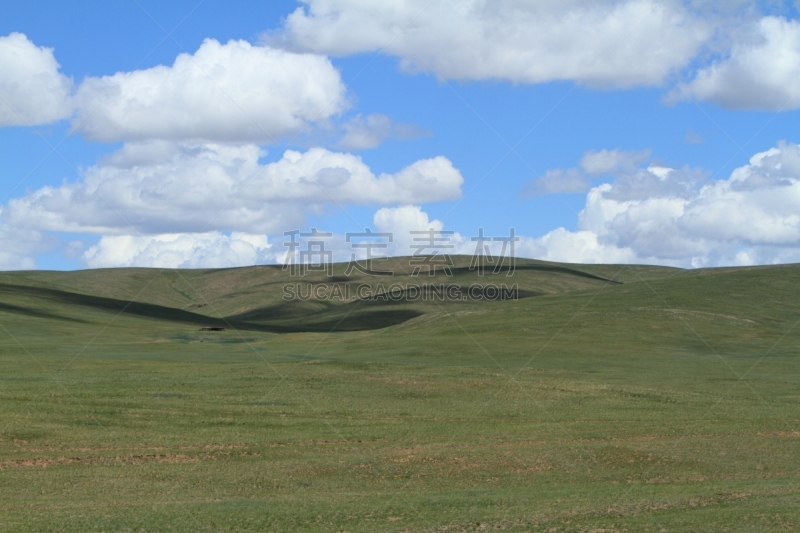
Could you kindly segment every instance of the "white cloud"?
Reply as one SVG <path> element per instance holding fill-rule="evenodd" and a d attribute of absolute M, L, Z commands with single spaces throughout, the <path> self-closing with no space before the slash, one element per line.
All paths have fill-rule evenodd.
<path fill-rule="evenodd" d="M 287 237 L 279 234 L 273 238 L 273 243 L 269 242 L 267 236 L 233 231 L 230 235 L 215 231 L 200 233 L 181 233 L 150 235 L 119 235 L 105 236 L 83 253 L 82 263 L 89 268 L 128 267 L 187 268 L 214 268 L 246 266 L 257 264 L 282 264 L 285 259 Z M 443 223 L 438 220 L 432 220 L 419 206 L 407 205 L 380 209 L 375 214 L 373 220 L 375 232 L 392 233 L 391 243 L 386 239 L 380 240 L 388 245 L 388 249 L 375 249 L 371 252 L 373 257 L 412 255 L 412 231 L 424 231 L 432 228 L 438 231 L 443 230 Z M 346 242 L 346 236 L 335 234 L 321 239 L 325 241 L 325 251 L 332 251 L 334 262 L 351 261 L 353 252 L 358 259 L 365 258 L 365 249 L 355 248 Z M 452 242 L 458 247 L 453 253 L 470 253 L 469 240 L 456 233 Z M 301 251 L 306 242 L 301 238 Z"/>
<path fill-rule="evenodd" d="M 404 140 L 422 137 L 431 135 L 431 132 L 422 129 L 415 125 L 395 123 L 387 116 L 382 114 L 371 114 L 364 117 L 359 114 L 344 124 L 345 134 L 339 143 L 340 147 L 347 150 L 362 150 L 376 147 L 385 141 L 392 138 Z"/>
<path fill-rule="evenodd" d="M 491 235 L 485 231 L 483 235 L 486 240 L 478 242 L 471 239 L 478 236 L 478 228 L 473 228 L 468 236 L 456 231 L 447 229 L 442 220 L 432 218 L 418 206 L 408 205 L 398 207 L 382 208 L 375 213 L 373 221 L 376 228 L 381 232 L 393 233 L 393 242 L 386 253 L 391 256 L 410 256 L 416 253 L 427 254 L 473 255 L 479 243 L 485 253 L 486 246 L 494 257 L 500 257 L 505 253 L 507 258 L 511 255 L 510 247 L 503 252 L 504 242 L 492 240 L 493 237 L 509 238 L 511 229 L 500 235 Z M 516 234 L 519 239 L 515 244 L 514 257 L 526 257 L 543 258 L 549 251 L 534 239 Z M 443 248 L 430 247 L 420 248 L 420 246 L 430 243 L 427 235 L 413 232 L 427 232 L 434 229 L 437 245 L 448 246 Z"/>
<path fill-rule="evenodd" d="M 735 170 L 728 179 L 707 181 L 705 172 L 689 168 L 673 169 L 655 166 L 631 168 L 630 161 L 646 164 L 643 152 L 627 154 L 631 157 L 618 157 L 624 164 L 599 166 L 605 169 L 617 167 L 612 173 L 615 181 L 596 186 L 589 191 L 584 209 L 579 214 L 577 231 L 558 228 L 540 237 L 521 236 L 516 248 L 517 256 L 553 261 L 583 263 L 643 263 L 693 267 L 800 262 L 800 145 L 782 142 L 774 148 L 754 155 L 747 164 Z M 395 255 L 410 255 L 408 231 L 433 228 L 438 231 L 445 228 L 441 221 L 432 219 L 416 205 L 379 209 L 373 221 L 380 230 L 394 232 L 398 244 L 390 252 Z M 452 254 L 473 254 L 475 244 L 469 237 L 456 232 L 451 238 Z M 589 152 L 583 163 L 603 152 Z"/>
<path fill-rule="evenodd" d="M 271 142 L 280 137 L 296 134 L 310 123 L 329 118 L 347 107 L 345 88 L 338 72 L 327 58 L 317 55 L 292 53 L 267 47 L 254 46 L 244 41 L 229 41 L 226 45 L 208 38 L 193 55 L 180 54 L 172 66 L 158 66 L 149 69 L 84 80 L 76 94 L 77 115 L 72 125 L 90 140 L 107 141 L 152 139 L 221 142 Z"/>
<path fill-rule="evenodd" d="M 581 263 L 634 263 L 638 256 L 633 250 L 618 247 L 612 244 L 605 244 L 597 234 L 589 230 L 570 232 L 561 227 L 539 238 L 535 238 L 517 234 L 520 240 L 515 243 L 514 256 L 520 258 L 524 257 L 550 261 Z M 378 231 L 393 233 L 394 241 L 386 252 L 391 256 L 410 256 L 416 251 L 414 237 L 420 238 L 424 236 L 410 234 L 411 231 L 424 231 L 432 229 L 438 232 L 447 231 L 443 222 L 437 219 L 431 219 L 427 213 L 417 206 L 410 205 L 391 208 L 382 208 L 374 214 L 374 224 Z M 456 232 L 447 235 L 441 234 L 436 235 L 448 239 L 440 243 L 453 246 L 438 252 L 454 255 L 472 255 L 476 250 L 477 242 L 472 241 L 472 237 L 477 236 L 477 227 L 471 234 L 466 235 Z M 501 257 L 503 242 L 481 242 L 496 257 Z M 509 237 L 509 232 L 502 235 L 491 235 L 484 233 L 484 237 Z M 434 253 L 432 249 L 422 253 Z"/>
<path fill-rule="evenodd" d="M 800 108 L 800 29 L 800 22 L 777 17 L 764 17 L 757 23 L 750 36 L 735 42 L 727 58 L 700 69 L 692 81 L 673 90 L 667 100 L 674 101 L 692 98 L 713 101 L 727 107 L 737 109 L 756 109 L 778 111 Z"/>
<path fill-rule="evenodd" d="M 611 150 L 589 151 L 585 153 L 580 162 L 580 166 L 587 174 L 596 175 L 618 171 L 622 169 L 632 168 L 648 160 L 650 156 L 650 150 L 634 151 L 615 150 Z"/>
<path fill-rule="evenodd" d="M 12 33 L 7 36 L 0 37 L 0 126 L 29 125 L 43 124 L 66 118 L 71 114 L 70 92 L 72 87 L 72 81 L 59 72 L 59 66 L 54 57 L 52 49 L 37 46 L 20 33 Z"/>
<path fill-rule="evenodd" d="M 16 228 L 3 222 L 2 217 L 4 210 L 0 206 L 0 270 L 28 270 L 37 268 L 37 255 L 50 251 L 56 248 L 58 244 L 56 239 L 45 235 L 38 231 L 27 229 Z"/>
<path fill-rule="evenodd" d="M 581 193 L 589 191 L 592 186 L 591 181 L 604 174 L 615 173 L 636 174 L 638 166 L 650 157 L 650 150 L 634 151 L 612 150 L 601 150 L 599 151 L 586 151 L 579 164 L 579 168 L 549 170 L 543 175 L 527 183 L 521 192 L 521 196 L 540 196 L 558 193 Z"/>
<path fill-rule="evenodd" d="M 531 196 L 540 196 L 559 193 L 578 193 L 587 192 L 591 187 L 591 183 L 584 173 L 577 169 L 553 169 L 547 171 L 544 175 L 537 178 L 526 184 L 521 193 L 522 197 Z"/>
<path fill-rule="evenodd" d="M 592 189 L 578 219 L 578 231 L 572 233 L 560 227 L 535 241 L 547 253 L 538 252 L 540 257 L 556 260 L 572 260 L 579 256 L 591 261 L 594 255 L 602 261 L 646 262 L 690 266 L 705 266 L 800 261 L 800 145 L 780 142 L 777 147 L 753 156 L 748 165 L 737 168 L 727 180 L 704 181 L 704 172 L 688 169 L 668 169 L 653 167 L 619 175 L 614 183 L 603 184 Z"/>
<path fill-rule="evenodd" d="M 570 80 L 594 86 L 621 87 L 662 84 L 672 73 L 686 65 L 710 36 L 709 25 L 687 12 L 681 2 L 658 2 L 654 0 L 592 1 L 585 0 L 537 1 L 442 0 L 435 2 L 424 0 L 400 0 L 389 2 L 376 2 L 369 0 L 305 0 L 305 5 L 288 16 L 282 30 L 264 35 L 265 42 L 290 48 L 339 55 L 378 51 L 398 56 L 404 69 L 410 71 L 430 71 L 442 78 L 469 80 L 497 79 L 520 83 L 537 83 L 558 80 Z"/>
<path fill-rule="evenodd" d="M 3 226 L 0 230 L 0 270 L 31 270 L 37 268 L 37 256 L 54 248 L 55 243 L 44 237 L 40 232 L 15 230 Z"/>
<path fill-rule="evenodd" d="M 348 122 L 344 126 L 346 133 L 339 144 L 342 148 L 347 149 L 359 150 L 373 148 L 379 145 L 391 136 L 392 132 L 392 121 L 388 116 L 380 114 L 372 114 L 365 117 L 359 115 L 355 117 Z"/>
<path fill-rule="evenodd" d="M 234 232 L 228 236 L 217 232 L 194 234 L 166 234 L 142 237 L 138 236 L 104 236 L 84 253 L 82 259 L 85 265 L 90 268 L 125 267 L 183 268 L 219 268 L 271 263 L 276 263 L 276 258 L 266 236 Z"/>
<path fill-rule="evenodd" d="M 524 238 L 518 246 L 518 257 L 529 257 L 553 262 L 618 264 L 633 263 L 638 259 L 636 253 L 630 249 L 618 247 L 612 244 L 606 244 L 601 242 L 597 234 L 591 231 L 579 231 L 571 232 L 562 228 L 558 228 L 537 239 Z"/>
<path fill-rule="evenodd" d="M 445 225 L 439 220 L 431 220 L 427 214 L 419 206 L 411 205 L 389 208 L 382 208 L 375 213 L 373 220 L 375 226 L 379 232 L 393 233 L 393 242 L 388 250 L 388 254 L 401 256 L 410 255 L 414 252 L 409 246 L 414 244 L 412 231 L 426 231 L 432 229 L 436 231 L 442 231 Z"/>
<path fill-rule="evenodd" d="M 257 146 L 191 145 L 158 141 L 144 143 L 129 143 L 102 163 L 88 170 L 82 182 L 44 187 L 21 198 L 10 201 L 4 215 L 15 226 L 32 229 L 107 235 L 139 233 L 150 235 L 169 233 L 201 233 L 211 231 L 236 231 L 273 234 L 302 226 L 304 216 L 326 205 L 374 204 L 391 205 L 430 202 L 457 198 L 461 195 L 462 175 L 444 156 L 420 160 L 393 174 L 376 174 L 356 155 L 313 148 L 303 153 L 289 150 L 278 161 L 264 165 L 258 159 L 265 154 Z"/>
<path fill-rule="evenodd" d="M 727 180 L 707 181 L 703 172 L 687 168 L 675 169 L 651 166 L 633 169 L 625 163 L 613 171 L 615 181 L 594 187 L 588 194 L 575 231 L 558 228 L 540 237 L 520 236 L 515 256 L 554 261 L 582 263 L 649 263 L 689 267 L 778 263 L 800 261 L 800 145 L 780 142 L 776 147 L 753 156 L 748 164 L 736 169 Z M 233 266 L 282 262 L 284 247 L 269 244 L 264 236 L 236 232 L 228 236 L 214 231 L 205 233 L 188 233 L 148 236 L 143 240 L 135 236 L 105 236 L 83 256 L 87 266 L 180 266 L 187 267 Z M 392 233 L 394 238 L 385 253 L 391 256 L 408 256 L 414 252 L 412 231 L 446 230 L 444 223 L 429 216 L 419 205 L 408 205 L 379 208 L 372 219 L 376 231 Z M 447 243 L 454 247 L 440 252 L 454 254 L 473 254 L 476 244 L 469 236 L 454 232 Z M 333 235 L 328 245 L 337 261 L 349 260 L 352 251 L 342 235 Z M 137 159 L 133 152 L 116 155 L 116 164 L 133 164 Z M 307 155 L 289 151 L 285 157 L 301 160 Z M 500 253 L 500 243 L 491 243 L 492 253 Z M 321 150 L 322 158 L 332 154 Z"/>

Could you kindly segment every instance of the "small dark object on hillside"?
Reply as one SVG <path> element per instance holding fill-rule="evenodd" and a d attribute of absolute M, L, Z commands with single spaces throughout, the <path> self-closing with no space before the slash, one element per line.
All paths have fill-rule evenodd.
<path fill-rule="evenodd" d="M 200 331 L 225 331 L 225 328 L 223 327 L 202 327 L 201 326 Z"/>

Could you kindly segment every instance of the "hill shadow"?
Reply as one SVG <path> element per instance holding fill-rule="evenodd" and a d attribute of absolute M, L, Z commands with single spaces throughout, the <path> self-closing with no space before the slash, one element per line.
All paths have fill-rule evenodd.
<path fill-rule="evenodd" d="M 515 265 L 514 271 L 536 271 L 557 273 L 570 275 L 590 279 L 618 284 L 623 284 L 622 282 L 593 274 L 579 270 L 566 267 L 545 265 Z M 502 265 L 495 271 L 487 267 L 487 271 L 491 271 L 493 275 L 507 274 L 512 268 L 508 265 Z M 474 273 L 475 271 L 469 267 L 458 267 L 452 268 L 452 272 L 462 274 Z"/>
<path fill-rule="evenodd" d="M 76 323 L 87 323 L 87 321 L 75 318 L 47 312 L 35 309 L 0 302 L 0 311 L 5 311 L 14 314 L 22 315 L 35 318 L 51 319 Z"/>
<path fill-rule="evenodd" d="M 421 314 L 417 311 L 401 309 L 376 311 L 372 310 L 356 311 L 346 309 L 350 304 L 335 306 L 326 302 L 325 308 L 316 311 L 298 306 L 298 303 L 292 302 L 267 307 L 228 317 L 216 318 L 202 315 L 181 309 L 153 304 L 75 293 L 54 289 L 6 284 L 0 284 L 0 294 L 11 294 L 21 297 L 49 301 L 55 304 L 75 306 L 90 310 L 129 315 L 138 317 L 201 327 L 220 328 L 273 333 L 325 332 L 335 331 L 358 331 L 384 328 L 404 322 Z M 9 304 L 2 304 L 2 308 L 12 312 L 43 318 L 65 319 L 79 321 L 58 315 Z M 258 320 L 268 321 L 264 323 L 255 322 Z"/>

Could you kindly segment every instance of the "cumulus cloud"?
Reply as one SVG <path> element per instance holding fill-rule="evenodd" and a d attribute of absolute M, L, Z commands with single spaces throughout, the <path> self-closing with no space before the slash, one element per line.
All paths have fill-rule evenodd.
<path fill-rule="evenodd" d="M 750 34 L 734 43 L 729 55 L 722 60 L 700 69 L 692 81 L 679 86 L 669 94 L 668 101 L 676 101 L 691 98 L 713 101 L 727 107 L 737 109 L 753 109 L 777 111 L 800 108 L 800 22 L 771 16 L 762 18 L 755 26 Z"/>
<path fill-rule="evenodd" d="M 591 231 L 568 231 L 563 228 L 558 228 L 539 238 L 524 238 L 518 248 L 518 255 L 547 261 L 575 263 L 594 263 L 617 264 L 635 263 L 639 259 L 634 251 L 628 248 L 623 248 L 602 242 L 597 234 Z"/>
<path fill-rule="evenodd" d="M 37 268 L 37 255 L 56 249 L 58 243 L 52 238 L 48 237 L 37 231 L 23 230 L 11 227 L 5 224 L 0 224 L 0 270 L 31 270 Z"/>
<path fill-rule="evenodd" d="M 397 256 L 410 256 L 414 254 L 429 254 L 472 255 L 477 252 L 480 245 L 480 253 L 489 252 L 494 258 L 511 257 L 512 251 L 501 241 L 492 238 L 510 238 L 512 227 L 497 236 L 484 231 L 481 242 L 472 240 L 479 236 L 479 227 L 472 228 L 468 234 L 463 234 L 457 231 L 446 228 L 444 222 L 438 219 L 433 219 L 419 206 L 407 205 L 398 207 L 382 208 L 375 213 L 373 221 L 376 228 L 382 232 L 390 232 L 393 236 L 393 242 L 388 249 L 388 255 Z M 545 258 L 548 252 L 547 248 L 532 238 L 514 233 L 518 240 L 514 242 L 513 257 Z M 411 232 L 427 232 L 431 230 L 435 231 L 436 243 L 448 248 L 420 247 L 429 243 L 427 235 Z"/>
<path fill-rule="evenodd" d="M 8 224 L 2 220 L 4 209 L 0 206 L 0 270 L 28 270 L 37 268 L 37 256 L 42 253 L 48 252 L 57 248 L 59 244 L 55 238 L 46 235 L 39 231 L 23 228 L 18 228 Z"/>
<path fill-rule="evenodd" d="M 633 151 L 627 151 L 615 149 L 611 150 L 604 149 L 599 151 L 589 151 L 585 153 L 580 162 L 580 166 L 587 174 L 596 175 L 619 171 L 619 170 L 633 168 L 649 159 L 650 155 L 650 150 Z"/>
<path fill-rule="evenodd" d="M 271 263 L 276 263 L 276 257 L 265 235 L 258 235 L 236 232 L 226 235 L 219 232 L 206 232 L 204 233 L 165 234 L 150 236 L 104 236 L 84 253 L 82 259 L 84 264 L 90 268 L 123 267 L 191 268 L 219 268 Z"/>
<path fill-rule="evenodd" d="M 45 187 L 10 202 L 4 215 L 10 224 L 29 229 L 109 235 L 137 232 L 149 235 L 169 233 L 201 233 L 211 231 L 237 231 L 255 233 L 279 233 L 288 228 L 302 226 L 304 215 L 326 205 L 392 205 L 430 202 L 457 198 L 461 195 L 462 176 L 447 158 L 437 157 L 417 161 L 395 173 L 375 175 L 358 156 L 314 148 L 303 153 L 287 149 L 280 160 L 267 164 L 258 163 L 264 153 L 258 146 L 197 145 L 152 141 L 145 143 L 130 143 L 100 164 L 89 169 L 81 182 Z"/>
<path fill-rule="evenodd" d="M 86 250 L 81 257 L 83 264 L 90 268 L 126 267 L 189 268 L 216 268 L 246 266 L 257 264 L 282 264 L 285 259 L 287 237 L 281 235 L 274 237 L 274 243 L 270 243 L 267 236 L 240 232 L 225 233 L 214 231 L 199 233 L 180 233 L 149 235 L 121 235 L 103 236 L 97 243 Z M 378 209 L 373 218 L 374 232 L 392 233 L 392 241 L 382 240 L 389 248 L 371 250 L 372 257 L 411 255 L 412 231 L 424 231 L 432 228 L 438 231 L 443 230 L 443 223 L 438 220 L 432 220 L 419 206 L 406 205 Z M 346 236 L 333 234 L 329 237 L 317 238 L 325 241 L 325 250 L 332 252 L 334 261 L 350 261 L 354 253 L 357 260 L 366 257 L 364 248 L 353 248 L 346 240 Z M 452 241 L 458 248 L 457 253 L 466 253 L 466 244 L 470 241 L 456 233 Z"/>
<path fill-rule="evenodd" d="M 747 164 L 736 169 L 727 179 L 708 180 L 706 171 L 689 168 L 669 168 L 647 164 L 644 152 L 617 152 L 617 157 L 605 157 L 608 161 L 616 159 L 624 164 L 592 166 L 588 164 L 598 152 L 590 152 L 582 159 L 581 170 L 611 169 L 612 182 L 597 185 L 590 190 L 574 231 L 558 228 L 538 237 L 521 235 L 516 248 L 516 256 L 553 261 L 584 263 L 645 263 L 692 267 L 800 262 L 800 145 L 781 141 L 776 147 L 754 155 Z M 374 220 L 376 227 L 403 235 L 412 229 L 445 228 L 441 221 L 431 220 L 425 212 L 413 205 L 378 210 Z M 456 232 L 451 237 L 452 253 L 472 254 L 476 245 L 469 237 Z M 392 251 L 397 255 L 409 255 L 406 244 Z M 638 161 L 638 167 L 631 167 L 631 161 Z"/>
<path fill-rule="evenodd" d="M 520 193 L 522 197 L 539 196 L 558 193 L 584 193 L 591 189 L 593 180 L 604 174 L 616 173 L 635 174 L 639 164 L 650 158 L 650 151 L 599 150 L 586 152 L 579 163 L 579 168 L 549 170 L 543 175 L 527 183 Z"/>
<path fill-rule="evenodd" d="M 686 266 L 705 266 L 795 261 L 800 259 L 800 145 L 783 142 L 773 149 L 754 155 L 748 164 L 737 169 L 725 180 L 706 180 L 704 172 L 692 169 L 669 169 L 652 166 L 618 176 L 614 182 L 600 185 L 590 191 L 578 221 L 578 231 L 572 232 L 559 228 L 536 240 L 540 257 L 556 260 L 591 260 L 659 263 Z"/>
<path fill-rule="evenodd" d="M 441 78 L 465 80 L 503 80 L 519 83 L 537 83 L 558 80 L 570 80 L 589 85 L 605 87 L 625 87 L 661 84 L 674 72 L 688 64 L 711 34 L 708 24 L 687 11 L 681 2 L 658 2 L 654 0 L 526 2 L 475 0 L 448 0 L 432 2 L 425 0 L 402 0 L 390 2 L 374 2 L 367 0 L 304 0 L 305 5 L 288 16 L 282 29 L 264 36 L 265 42 L 293 49 L 336 55 L 381 51 L 399 57 L 403 68 L 408 71 L 429 71 Z"/>
<path fill-rule="evenodd" d="M 375 213 L 373 220 L 375 226 L 379 232 L 387 232 L 393 234 L 393 242 L 388 250 L 387 254 L 399 256 L 411 255 L 414 251 L 410 246 L 414 244 L 412 231 L 426 231 L 432 229 L 436 231 L 442 231 L 444 227 L 443 221 L 430 219 L 428 214 L 418 206 L 411 205 L 389 208 L 382 208 Z"/>
<path fill-rule="evenodd" d="M 347 150 L 362 150 L 376 147 L 385 141 L 392 138 L 404 140 L 430 136 L 431 132 L 410 124 L 395 123 L 388 116 L 381 114 L 372 114 L 365 116 L 359 114 L 344 124 L 345 134 L 339 142 L 340 147 Z"/>
<path fill-rule="evenodd" d="M 521 192 L 521 196 L 525 197 L 532 196 L 542 196 L 550 194 L 563 193 L 580 193 L 587 192 L 591 187 L 591 183 L 586 174 L 577 169 L 552 169 L 547 171 L 544 175 L 537 178 L 526 184 Z"/>
<path fill-rule="evenodd" d="M 575 231 L 559 228 L 538 237 L 519 235 L 515 256 L 546 260 L 582 263 L 649 263 L 689 267 L 778 263 L 800 261 L 800 145 L 782 142 L 775 147 L 752 156 L 748 164 L 736 169 L 726 180 L 708 180 L 705 171 L 685 167 L 677 169 L 648 165 L 642 152 L 618 152 L 613 158 L 608 151 L 603 155 L 604 161 L 623 161 L 619 164 L 601 164 L 593 157 L 602 152 L 589 152 L 578 166 L 583 172 L 609 170 L 614 181 L 595 186 L 589 192 Z M 150 236 L 143 239 L 127 235 L 105 236 L 83 256 L 87 266 L 234 266 L 283 261 L 283 246 L 270 245 L 263 235 L 244 232 L 228 235 L 213 231 Z M 447 230 L 443 221 L 430 217 L 420 206 L 411 203 L 379 208 L 373 218 L 374 231 L 391 233 L 394 237 L 385 252 L 389 256 L 408 256 L 415 251 L 412 231 Z M 448 235 L 450 248 L 439 252 L 471 255 L 475 250 L 474 234 L 466 235 L 456 232 Z M 328 247 L 337 261 L 349 260 L 353 251 L 342 236 L 332 236 Z M 135 155 L 119 153 L 117 164 L 135 162 Z M 289 158 L 306 158 L 310 153 L 287 152 Z M 495 242 L 490 245 L 493 254 L 500 254 L 500 243 Z M 639 161 L 639 167 L 631 168 L 630 161 Z M 321 151 L 323 159 L 332 153 Z"/>
<path fill-rule="evenodd" d="M 76 93 L 77 114 L 73 126 L 89 139 L 99 141 L 159 139 L 164 140 L 221 142 L 271 142 L 280 137 L 296 134 L 310 123 L 334 116 L 347 107 L 346 92 L 338 72 L 327 58 L 312 54 L 298 54 L 233 40 L 223 44 L 208 38 L 193 55 L 180 54 L 172 65 L 85 79 Z"/>
<path fill-rule="evenodd" d="M 56 61 L 51 48 L 38 47 L 22 33 L 12 33 L 8 36 L 0 37 L 0 126 L 35 125 L 48 123 L 69 117 L 72 111 L 70 99 L 72 80 L 59 72 L 59 65 Z"/>

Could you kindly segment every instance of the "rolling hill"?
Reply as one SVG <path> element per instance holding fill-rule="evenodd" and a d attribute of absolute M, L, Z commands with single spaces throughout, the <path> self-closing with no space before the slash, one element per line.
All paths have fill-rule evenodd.
<path fill-rule="evenodd" d="M 118 269 L 65 272 L 4 272 L 0 276 L 0 519 L 11 530 L 60 531 L 214 531 L 218 530 L 379 531 L 616 531 L 777 531 L 800 527 L 800 447 L 800 265 L 690 270 L 650 266 L 561 264 L 519 259 L 514 270 L 478 277 L 467 257 L 454 257 L 453 276 L 413 276 L 407 257 L 376 262 L 376 268 L 395 271 L 392 277 L 345 275 L 348 265 L 335 264 L 333 274 L 291 278 L 278 266 L 198 270 Z"/>

